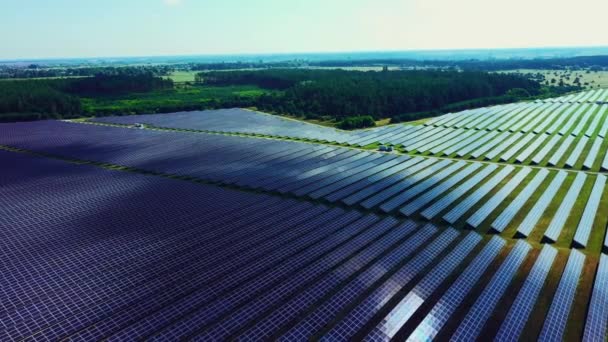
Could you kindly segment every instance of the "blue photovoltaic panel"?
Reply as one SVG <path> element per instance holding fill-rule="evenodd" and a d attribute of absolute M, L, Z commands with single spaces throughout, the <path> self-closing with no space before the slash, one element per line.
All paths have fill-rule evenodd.
<path fill-rule="evenodd" d="M 431 159 L 423 159 L 419 157 L 415 157 L 410 160 L 408 168 L 402 171 L 388 177 L 357 192 L 342 200 L 342 202 L 348 205 L 353 205 L 401 181 L 413 174 L 433 164 L 439 160 Z"/>
<path fill-rule="evenodd" d="M 596 341 L 601 341 L 606 340 L 608 323 L 608 256 L 605 254 L 601 254 L 599 264 L 595 278 L 593 289 L 589 306 L 584 330 L 583 341 L 587 342 Z"/>
<path fill-rule="evenodd" d="M 571 153 L 567 160 L 565 165 L 569 167 L 574 167 L 577 161 L 581 158 L 582 154 L 583 151 L 586 145 L 588 144 L 589 140 L 587 137 L 581 137 L 579 141 L 572 152 Z"/>
<path fill-rule="evenodd" d="M 585 261 L 585 255 L 575 249 L 571 249 L 569 258 L 566 266 L 561 278 L 559 285 L 553 298 L 551 306 L 545 320 L 544 325 L 539 338 L 540 342 L 549 341 L 559 341 L 563 340 L 563 334 L 568 323 L 568 319 L 575 295 L 579 280 Z"/>
<path fill-rule="evenodd" d="M 527 176 L 532 170 L 528 167 L 524 167 L 500 190 L 490 199 L 483 204 L 472 216 L 467 219 L 466 223 L 473 227 L 478 227 L 491 213 L 494 210 L 511 194 L 515 189 Z"/>
<path fill-rule="evenodd" d="M 532 163 L 536 164 L 540 164 L 542 161 L 555 146 L 561 138 L 562 137 L 558 135 L 554 135 L 544 146 L 532 159 Z M 525 158 L 522 159 L 525 160 Z"/>
<path fill-rule="evenodd" d="M 432 175 L 427 179 L 423 181 L 419 184 L 399 194 L 380 206 L 380 209 L 385 212 L 389 212 L 411 199 L 426 191 L 430 188 L 449 177 L 455 172 L 462 168 L 467 164 L 463 161 L 458 161 L 434 175 Z"/>
<path fill-rule="evenodd" d="M 578 225 L 574 239 L 575 242 L 582 246 L 586 246 L 588 240 L 597 214 L 601 199 L 603 195 L 607 179 L 605 175 L 598 174 L 590 196 Z"/>
<path fill-rule="evenodd" d="M 600 151 L 601 146 L 603 143 L 603 139 L 597 137 L 594 141 L 592 146 L 587 156 L 584 161 L 583 166 L 583 167 L 587 169 L 591 169 L 593 167 L 594 163 L 597 158 Z"/>
<path fill-rule="evenodd" d="M 525 259 L 531 247 L 526 242 L 519 240 L 515 245 L 501 266 L 496 272 L 482 293 L 468 313 L 450 340 L 453 341 L 472 341 L 476 339 L 493 311 L 498 302 L 504 294 L 512 279 Z"/>
<path fill-rule="evenodd" d="M 593 117 L 593 119 L 591 123 L 584 134 L 588 137 L 592 137 L 595 132 L 597 131 L 600 126 L 601 119 L 603 118 L 603 114 L 599 105 L 594 105 L 595 108 L 594 111 L 597 109 L 597 111 Z"/>
<path fill-rule="evenodd" d="M 407 216 L 411 215 L 438 197 L 445 193 L 463 179 L 465 179 L 482 166 L 482 163 L 473 163 L 468 166 L 436 187 L 418 197 L 402 208 L 400 210 L 401 213 Z"/>
<path fill-rule="evenodd" d="M 563 171 L 558 171 L 558 172 L 552 181 L 524 219 L 520 224 L 517 231 L 523 235 L 528 236 L 534 228 L 540 219 L 567 177 L 567 173 Z"/>
<path fill-rule="evenodd" d="M 549 136 L 545 134 L 540 134 L 534 141 L 533 143 L 527 146 L 525 150 L 520 153 L 516 158 L 516 161 L 520 163 L 524 162 L 527 158 L 543 144 Z"/>
<path fill-rule="evenodd" d="M 579 200 L 579 195 L 587 178 L 587 174 L 580 172 L 577 175 L 569 190 L 564 198 L 547 229 L 544 236 L 553 241 L 557 241 L 558 238 L 575 204 Z"/>
<path fill-rule="evenodd" d="M 456 222 L 459 219 L 501 182 L 515 169 L 513 166 L 508 165 L 503 168 L 495 175 L 485 183 L 484 183 L 474 192 L 443 216 L 443 219 L 452 224 Z"/>
<path fill-rule="evenodd" d="M 308 286 L 304 292 L 313 297 L 299 296 L 297 303 L 302 304 L 306 302 L 310 303 L 320 299 L 334 288 L 358 271 L 367 268 L 369 263 L 386 251 L 395 246 L 418 227 L 412 221 L 394 228 L 389 233 L 357 253 L 340 266 Z M 263 296 L 257 298 L 243 306 L 238 308 L 209 328 L 197 335 L 197 339 L 208 340 L 225 340 L 249 323 L 258 322 L 260 314 L 266 311 L 274 305 L 279 304 L 284 305 L 285 298 L 289 298 L 287 292 L 294 292 L 295 288 L 287 289 L 283 291 L 272 291 Z M 402 253 L 413 252 L 414 248 L 410 244 L 407 250 L 400 249 Z M 392 226 L 395 222 L 388 221 Z M 272 321 L 276 325 L 278 321 Z"/>
<path fill-rule="evenodd" d="M 532 311 L 557 254 L 557 249 L 545 244 L 535 263 L 518 294 L 501 326 L 501 327 L 495 339 L 499 341 L 518 341 Z"/>
<path fill-rule="evenodd" d="M 558 149 L 552 154 L 548 162 L 549 165 L 553 166 L 557 165 L 575 139 L 571 136 L 567 136 L 564 141 L 560 144 Z"/>
<path fill-rule="evenodd" d="M 571 134 L 574 136 L 579 136 L 587 125 L 595 110 L 596 110 L 596 105 L 592 105 L 587 107 L 587 109 L 582 117 L 579 122 L 574 129 Z"/>
<path fill-rule="evenodd" d="M 527 134 L 520 139 L 508 150 L 501 155 L 500 158 L 501 161 L 507 161 L 510 159 L 525 146 L 534 138 L 536 138 L 536 135 L 532 134 Z"/>
<path fill-rule="evenodd" d="M 281 339 L 286 340 L 292 340 L 307 339 L 331 320 L 346 306 L 350 304 L 360 293 L 367 290 L 376 281 L 393 270 L 401 262 L 411 257 L 418 248 L 429 241 L 437 232 L 436 226 L 426 225 L 412 237 L 382 257 L 369 267 L 361 272 L 353 279 L 338 289 L 335 294 L 327 293 L 332 295 L 327 298 L 305 317 L 301 319 L 284 334 Z M 297 304 L 284 306 L 272 315 L 258 328 L 262 329 L 258 333 L 266 334 L 263 324 L 274 326 L 283 322 L 282 318 L 287 314 L 289 307 L 300 307 L 310 302 L 305 299 L 308 294 L 306 292 L 296 298 Z M 368 284 L 362 288 L 361 284 Z"/>
<path fill-rule="evenodd" d="M 423 320 L 410 335 L 407 341 L 428 341 L 434 339 L 451 317 L 451 316 L 481 277 L 506 243 L 499 236 L 494 236 L 477 256 L 473 260 L 464 271 L 439 300 Z"/>
<path fill-rule="evenodd" d="M 510 146 L 519 141 L 523 139 L 523 134 L 519 132 L 518 132 L 511 134 L 496 147 L 485 155 L 485 159 L 487 160 L 491 160 L 498 156 L 506 149 Z"/>
<path fill-rule="evenodd" d="M 423 217 L 429 219 L 433 218 L 461 197 L 467 192 L 477 185 L 498 168 L 498 166 L 492 164 L 487 166 L 478 172 L 469 179 L 467 181 L 451 192 L 445 195 L 439 200 L 435 202 L 421 213 Z"/>
<path fill-rule="evenodd" d="M 393 338 L 396 334 L 418 309 L 439 286 L 469 254 L 473 249 L 481 240 L 481 236 L 471 231 L 463 240 L 459 245 L 455 248 L 400 301 L 374 329 L 367 336 L 366 340 L 384 340 Z"/>
<path fill-rule="evenodd" d="M 448 247 L 460 233 L 454 229 L 448 228 L 426 248 L 388 278 L 370 294 L 364 298 L 352 302 L 357 304 L 334 326 L 320 339 L 330 341 L 351 339 L 355 333 L 363 327 L 395 294 L 409 283 L 416 275 L 425 270 L 438 255 Z"/>
<path fill-rule="evenodd" d="M 409 188 L 413 185 L 443 169 L 453 163 L 448 160 L 443 160 L 436 163 L 431 159 L 428 164 L 432 164 L 430 166 L 408 177 L 404 180 L 390 187 L 380 191 L 373 196 L 360 203 L 363 207 L 369 209 L 385 201 L 395 195 Z"/>

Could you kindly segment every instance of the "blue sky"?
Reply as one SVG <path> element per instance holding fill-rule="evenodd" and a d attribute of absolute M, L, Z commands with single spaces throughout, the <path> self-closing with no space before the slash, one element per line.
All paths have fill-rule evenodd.
<path fill-rule="evenodd" d="M 591 46 L 608 45 L 605 22 L 608 5 L 606 0 L 324 0 L 0 0 L 0 59 L 26 58 L 166 55 L 197 54 L 278 53 L 305 52 L 483 48 L 538 47 L 547 46 Z"/>

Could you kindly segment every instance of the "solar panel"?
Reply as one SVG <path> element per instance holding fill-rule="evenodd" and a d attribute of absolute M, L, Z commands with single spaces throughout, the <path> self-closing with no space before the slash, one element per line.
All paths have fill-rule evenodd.
<path fill-rule="evenodd" d="M 569 216 L 574 205 L 577 201 L 581 190 L 587 178 L 586 173 L 578 173 L 568 192 L 564 198 L 553 219 L 549 225 L 544 235 L 547 238 L 556 242 Z"/>
<path fill-rule="evenodd" d="M 546 110 L 548 115 L 534 127 L 532 127 L 532 132 L 539 134 L 540 133 L 545 133 L 550 125 L 558 118 L 560 114 L 566 107 L 560 103 L 554 103 L 551 107 Z"/>
<path fill-rule="evenodd" d="M 482 167 L 482 163 L 473 163 L 436 187 L 425 193 L 409 203 L 399 211 L 406 216 L 410 216 L 423 207 L 435 199 L 449 190 L 459 182 L 466 178 L 481 167 Z"/>
<path fill-rule="evenodd" d="M 600 149 L 603 143 L 603 139 L 597 137 L 594 141 L 592 146 L 583 164 L 584 168 L 588 169 L 592 168 L 597 158 L 600 151 Z"/>
<path fill-rule="evenodd" d="M 557 165 L 567 150 L 574 141 L 574 138 L 571 136 L 567 136 L 563 142 L 560 145 L 556 152 L 552 154 L 548 162 L 548 164 L 553 166 Z"/>
<path fill-rule="evenodd" d="M 443 169 L 453 163 L 448 160 L 443 160 L 437 163 L 434 163 L 429 167 L 388 188 L 385 189 L 364 201 L 360 204 L 365 208 L 369 209 L 383 202 L 393 196 L 405 190 L 413 185 Z"/>
<path fill-rule="evenodd" d="M 598 174 L 590 196 L 578 225 L 574 239 L 575 242 L 582 246 L 586 246 L 595 220 L 603 193 L 605 188 L 607 177 L 603 175 Z"/>
<path fill-rule="evenodd" d="M 488 132 L 482 131 L 476 131 L 470 130 L 463 136 L 463 140 L 455 144 L 448 147 L 447 146 L 439 151 L 435 152 L 435 154 L 442 152 L 444 152 L 439 155 L 450 155 L 458 151 L 471 144 L 475 141 L 479 139 Z"/>
<path fill-rule="evenodd" d="M 543 147 L 532 159 L 532 163 L 536 164 L 540 164 L 542 161 L 555 146 L 561 138 L 562 137 L 558 135 L 554 135 Z M 540 141 L 540 137 L 539 140 L 537 141 Z"/>
<path fill-rule="evenodd" d="M 402 171 L 411 165 L 407 161 L 411 159 L 408 157 L 400 157 L 384 165 L 385 169 L 379 172 L 346 187 L 326 197 L 327 201 L 334 202 L 346 197 L 356 192 L 389 176 Z"/>
<path fill-rule="evenodd" d="M 521 140 L 523 136 L 523 134 L 518 132 L 514 133 L 504 140 L 496 147 L 485 155 L 485 159 L 487 160 L 491 160 L 498 156 L 498 155 L 510 146 L 514 144 L 517 141 Z"/>
<path fill-rule="evenodd" d="M 546 104 L 536 116 L 531 120 L 523 127 L 521 129 L 522 132 L 527 133 L 532 132 L 540 123 L 545 122 L 549 119 L 549 114 L 552 114 L 552 112 L 559 104 Z"/>
<path fill-rule="evenodd" d="M 533 109 L 536 104 L 532 103 L 524 103 L 522 104 L 517 104 L 508 112 L 502 115 L 502 117 L 496 120 L 492 123 L 486 127 L 486 130 L 496 130 L 499 126 L 501 131 L 508 129 L 508 125 L 504 125 L 507 121 L 512 119 L 514 116 L 523 111 L 529 111 Z"/>
<path fill-rule="evenodd" d="M 567 120 L 568 116 L 570 116 L 578 107 L 578 105 L 574 104 L 569 104 L 565 105 L 567 106 L 565 110 L 558 116 L 556 121 L 548 128 L 546 132 L 550 134 L 555 134 L 563 123 Z"/>
<path fill-rule="evenodd" d="M 505 179 L 509 174 L 516 169 L 512 166 L 508 165 L 503 168 L 495 175 L 465 199 L 443 216 L 443 219 L 452 224 L 458 220 L 466 213 L 477 203 L 480 201 Z"/>
<path fill-rule="evenodd" d="M 540 169 L 530 183 L 526 186 L 500 215 L 496 219 L 491 225 L 492 229 L 501 232 L 506 228 L 515 216 L 534 193 L 545 179 L 549 173 L 549 171 L 545 169 Z"/>
<path fill-rule="evenodd" d="M 522 163 L 535 151 L 544 143 L 549 136 L 545 134 L 540 134 L 534 141 L 534 142 L 526 147 L 516 158 L 516 162 Z M 522 144 L 520 148 L 524 146 L 526 144 Z"/>
<path fill-rule="evenodd" d="M 443 152 L 445 151 L 449 151 L 448 148 L 455 145 L 459 145 L 462 141 L 466 140 L 477 132 L 473 130 L 461 130 L 456 132 L 455 136 L 448 139 L 445 139 L 443 143 L 439 144 L 435 144 L 435 146 L 429 149 L 431 154 L 436 154 L 441 153 L 441 155 L 446 154 L 448 155 L 452 153 Z"/>
<path fill-rule="evenodd" d="M 332 170 L 331 174 L 323 176 L 315 182 L 309 183 L 292 191 L 291 192 L 298 196 L 302 196 L 310 194 L 317 190 L 337 182 L 345 178 L 364 171 L 376 165 L 374 161 L 384 160 L 385 162 L 390 155 L 372 154 L 357 160 L 339 169 L 339 172 L 335 172 L 336 170 Z"/>
<path fill-rule="evenodd" d="M 402 299 L 393 308 L 371 332 L 367 335 L 366 340 L 383 340 L 392 339 L 395 335 L 407 322 L 422 305 L 439 287 L 442 283 L 463 261 L 472 251 L 477 244 L 481 241 L 481 236 L 473 232 L 471 232 L 435 267 Z"/>
<path fill-rule="evenodd" d="M 588 109 L 589 105 L 590 104 L 581 104 L 577 111 L 572 114 L 566 123 L 562 126 L 558 132 L 560 135 L 564 135 L 568 133 L 572 128 L 574 125 L 580 118 L 583 112 L 584 112 Z"/>
<path fill-rule="evenodd" d="M 588 143 L 589 139 L 586 137 L 581 137 L 575 148 L 571 153 L 569 157 L 566 161 L 565 165 L 570 167 L 574 167 L 577 161 L 581 158 L 583 150 Z"/>
<path fill-rule="evenodd" d="M 601 254 L 599 264 L 596 275 L 585 325 L 583 337 L 583 342 L 604 340 L 607 335 L 608 319 L 608 256 L 605 254 Z"/>
<path fill-rule="evenodd" d="M 548 313 L 545 319 L 544 325 L 538 341 L 558 341 L 563 340 L 563 334 L 566 328 L 571 308 L 584 264 L 585 260 L 585 255 L 575 249 L 571 249 L 568 261 L 558 287 L 554 296 Z"/>
<path fill-rule="evenodd" d="M 500 160 L 503 161 L 507 161 L 510 159 L 519 151 L 525 146 L 534 138 L 537 136 L 530 134 L 524 136 L 519 141 L 500 156 Z"/>
<path fill-rule="evenodd" d="M 595 110 L 595 105 L 587 105 L 586 110 L 579 122 L 571 133 L 574 136 L 579 136 L 587 125 L 593 114 Z"/>
<path fill-rule="evenodd" d="M 605 105 L 602 105 L 599 111 L 599 112 L 595 115 L 604 117 L 604 119 L 603 124 L 602 124 L 598 133 L 598 136 L 604 138 L 607 136 L 608 132 L 608 118 L 604 116 L 608 111 L 608 104 L 603 104 Z"/>
<path fill-rule="evenodd" d="M 429 241 L 437 232 L 437 228 L 431 225 L 426 225 L 417 234 L 370 266 L 358 274 L 354 279 L 350 279 L 346 284 L 332 292 L 327 292 L 328 297 L 321 304 L 317 306 L 302 319 L 298 320 L 298 322 L 282 335 L 281 340 L 297 340 L 308 339 L 320 329 L 326 325 L 343 310 L 347 308 L 370 287 L 385 275 L 392 271 L 401 263 L 411 257 L 415 251 Z M 370 284 L 362 288 L 361 284 Z M 432 244 L 437 245 L 434 241 Z"/>
<path fill-rule="evenodd" d="M 410 243 L 402 243 L 404 238 L 419 227 L 411 221 L 396 227 L 387 234 L 358 252 L 344 263 L 315 281 L 298 293 L 298 299 L 291 303 L 301 306 L 300 310 L 304 310 L 307 303 L 311 304 L 322 299 L 324 295 L 329 294 L 332 290 L 357 272 L 368 267 L 374 267 L 373 260 L 397 245 L 400 250 L 402 257 L 412 253 L 420 243 L 425 242 L 424 238 L 417 238 L 424 235 L 422 229 L 415 238 L 409 239 Z M 225 317 L 219 322 L 195 337 L 199 339 L 210 340 L 223 340 L 228 339 L 238 331 L 249 324 L 258 323 L 261 314 L 277 304 L 285 305 L 285 298 L 289 298 L 287 292 L 296 292 L 295 289 L 286 289 L 279 293 L 275 291 L 259 297 L 231 312 L 229 316 Z M 293 317 L 293 313 L 289 310 L 283 313 Z M 388 224 L 394 225 L 397 220 L 390 220 Z M 329 313 L 324 313 L 329 317 L 334 316 Z M 277 326 L 277 322 L 273 321 L 273 326 Z M 405 246 L 408 248 L 399 248 L 400 246 Z M 427 234 L 428 238 L 433 234 Z M 283 321 L 287 320 L 284 315 Z"/>
<path fill-rule="evenodd" d="M 594 133 L 598 130 L 603 114 L 599 105 L 594 104 L 593 107 L 593 111 L 597 111 L 593 117 L 593 119 L 591 123 L 587 129 L 585 133 L 586 136 L 590 138 L 592 137 Z"/>
<path fill-rule="evenodd" d="M 466 222 L 471 226 L 476 228 L 510 195 L 515 189 L 527 176 L 532 170 L 529 167 L 524 167 L 499 191 L 471 216 Z"/>
<path fill-rule="evenodd" d="M 501 299 L 514 276 L 525 259 L 531 247 L 526 242 L 519 240 L 515 245 L 511 251 L 469 311 L 454 334 L 450 339 L 452 341 L 471 341 L 477 339 L 487 320 L 489 318 L 498 302 Z"/>
<path fill-rule="evenodd" d="M 388 278 L 370 294 L 364 298 L 352 301 L 356 306 L 348 311 L 346 315 L 322 337 L 322 339 L 333 340 L 349 340 L 359 330 L 396 294 L 421 272 L 425 270 L 433 260 L 455 240 L 460 233 L 454 229 L 448 228 L 426 248 Z M 357 284 L 357 288 L 362 288 Z"/>
<path fill-rule="evenodd" d="M 474 150 L 470 153 L 473 158 L 478 158 L 484 154 L 495 146 L 506 140 L 510 135 L 511 134 L 507 132 L 503 132 L 499 134 L 494 138 L 488 142 L 484 143 L 484 144 L 479 146 Z"/>
<path fill-rule="evenodd" d="M 545 244 L 534 265 L 528 275 L 500 328 L 500 329 L 495 339 L 499 341 L 518 341 L 532 311 L 552 265 L 557 254 L 557 250 L 549 245 Z"/>
<path fill-rule="evenodd" d="M 485 144 L 491 141 L 489 144 L 492 145 L 496 139 L 499 134 L 498 132 L 494 131 L 489 132 L 485 134 L 487 132 L 483 131 L 474 136 L 478 138 L 470 141 L 464 146 L 460 147 L 456 150 L 456 154 L 460 157 L 462 157 L 472 152 L 472 150 L 474 154 L 480 146 L 488 146 Z"/>
<path fill-rule="evenodd" d="M 385 159 L 380 158 L 369 167 L 359 172 L 356 172 L 352 175 L 344 177 L 337 181 L 323 188 L 317 190 L 309 194 L 310 197 L 317 199 L 325 196 L 328 200 L 333 201 L 337 200 L 340 195 L 339 193 L 337 197 L 330 197 L 334 192 L 339 191 L 352 184 L 375 175 L 375 174 L 395 165 L 400 162 L 399 160 L 395 161 L 395 156 L 391 156 Z"/>
<path fill-rule="evenodd" d="M 467 165 L 464 161 L 459 161 L 452 164 L 438 173 L 430 176 L 430 177 L 419 184 L 397 195 L 381 205 L 380 209 L 385 212 L 389 212 L 393 210 L 409 200 L 428 190 L 428 189 L 441 182 L 454 173 Z"/>
<path fill-rule="evenodd" d="M 533 127 L 536 123 L 539 118 L 542 119 L 543 115 L 542 112 L 551 106 L 551 104 L 545 103 L 547 104 L 541 103 L 532 111 L 523 115 L 519 116 L 516 120 L 512 122 L 511 126 L 508 128 L 511 132 L 515 132 L 519 131 L 523 132 L 527 132 L 530 130 L 525 130 L 527 126 Z"/>
<path fill-rule="evenodd" d="M 461 197 L 467 192 L 477 185 L 498 168 L 495 164 L 490 164 L 481 170 L 472 177 L 457 188 L 443 197 L 439 200 L 435 202 L 421 213 L 422 216 L 428 219 L 432 219 L 442 211 Z"/>
<path fill-rule="evenodd" d="M 380 192 L 390 186 L 403 180 L 409 176 L 439 161 L 434 159 L 423 159 L 418 157 L 414 157 L 409 161 L 410 165 L 403 171 L 390 176 L 357 192 L 342 200 L 342 202 L 348 205 L 353 205 L 372 195 Z"/>
<path fill-rule="evenodd" d="M 518 227 L 517 231 L 524 236 L 528 236 L 534 228 L 541 217 L 566 178 L 567 177 L 567 173 L 563 171 L 559 171 L 544 192 Z"/>
<path fill-rule="evenodd" d="M 428 151 L 437 146 L 443 144 L 447 141 L 450 141 L 450 143 L 454 143 L 452 141 L 462 135 L 465 131 L 461 129 L 456 129 L 452 130 L 448 129 L 445 129 L 441 137 L 431 137 L 419 142 L 411 147 L 411 150 L 415 150 L 419 153 L 423 153 Z"/>
<path fill-rule="evenodd" d="M 199 333 L 200 327 L 219 322 L 224 315 L 236 310 L 240 306 L 251 300 L 261 293 L 272 293 L 272 298 L 266 297 L 267 301 L 283 299 L 301 286 L 310 282 L 348 259 L 351 255 L 386 233 L 394 226 L 394 220 L 388 220 L 389 224 L 378 223 L 361 232 L 352 239 L 345 237 L 337 237 L 339 241 L 327 239 L 307 249 L 304 254 L 299 254 L 294 258 L 284 259 L 281 264 L 256 273 L 255 277 L 247 276 L 242 270 L 230 277 L 217 282 L 209 282 L 209 286 L 192 290 L 178 301 L 155 312 L 138 321 L 138 332 L 148 330 L 150 326 L 155 326 L 151 322 L 163 321 L 164 330 L 154 333 L 151 339 L 181 339 Z M 143 332 L 145 337 L 153 331 Z M 224 295 L 218 297 L 219 292 Z"/>

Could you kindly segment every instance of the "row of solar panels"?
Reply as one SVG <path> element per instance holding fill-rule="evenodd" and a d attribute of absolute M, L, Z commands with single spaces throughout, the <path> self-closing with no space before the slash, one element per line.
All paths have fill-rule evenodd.
<path fill-rule="evenodd" d="M 587 169 L 608 169 L 608 158 L 595 164 L 605 149 L 601 148 L 605 137 L 608 132 L 608 119 L 605 118 L 608 106 L 586 105 L 567 105 L 563 113 L 555 109 L 556 104 L 516 104 L 493 108 L 494 114 L 487 114 L 484 109 L 468 111 L 476 114 L 463 115 L 464 120 L 458 116 L 434 122 L 439 126 L 407 126 L 403 125 L 389 126 L 378 129 L 354 133 L 349 143 L 363 146 L 376 142 L 401 145 L 405 151 L 439 156 L 446 155 L 456 157 L 477 158 L 552 166 L 579 167 L 576 162 L 583 161 L 581 167 Z M 179 115 L 194 115 L 187 113 L 174 116 L 158 115 L 164 121 L 172 117 L 171 126 L 190 127 L 190 120 L 182 121 Z M 502 113 L 505 108 L 519 114 L 511 116 Z M 585 147 L 591 143 L 591 149 L 586 153 Z M 266 115 L 243 111 L 249 115 Z M 544 131 L 555 135 L 536 134 Z M 472 130 L 486 127 L 491 130 Z M 549 107 L 539 113 L 540 107 Z M 502 127 L 495 131 L 498 124 Z M 99 120 L 110 120 L 110 117 Z M 570 133 L 566 138 L 561 136 Z M 501 120 L 507 120 L 501 125 Z M 484 124 L 478 119 L 483 119 Z"/>
<path fill-rule="evenodd" d="M 426 126 L 484 130 L 506 132 L 504 131 L 540 134 L 541 133 L 552 134 L 558 133 L 562 135 L 569 133 L 574 136 L 580 136 L 584 128 L 588 126 L 584 133 L 590 137 L 599 129 L 602 137 L 606 134 L 606 123 L 600 126 L 600 122 L 604 118 L 608 105 L 585 104 L 516 103 L 515 104 L 498 107 L 485 108 L 458 113 L 437 118 L 425 123 Z"/>
<path fill-rule="evenodd" d="M 311 339 L 335 340 L 407 338 L 412 341 L 428 340 L 449 332 L 454 340 L 472 340 L 479 336 L 512 285 L 531 249 L 525 241 L 518 241 L 503 261 L 499 256 L 506 248 L 504 240 L 496 236 L 486 242 L 475 232 L 466 233 L 387 218 L 271 196 L 241 192 L 158 177 L 102 169 L 14 153 L 0 152 L 2 165 L 13 165 L 0 177 L 0 191 L 12 206 L 10 210 L 0 206 L 2 234 L 0 317 L 2 339 L 77 339 L 90 340 L 185 339 L 216 340 Z M 541 297 L 553 297 L 540 334 L 540 340 L 562 340 L 585 262 L 585 255 L 572 249 L 555 294 L 541 292 L 556 255 L 556 249 L 545 245 L 498 330 L 498 337 L 510 340 L 520 339 L 533 307 Z M 605 338 L 608 321 L 606 287 L 608 257 L 601 256 L 584 326 L 584 339 L 590 341 Z M 31 217 L 48 215 L 48 211 L 63 213 L 58 221 L 39 227 L 10 216 L 21 211 Z M 112 185 L 114 189 L 101 191 L 98 184 Z M 463 301 L 475 299 L 471 307 L 462 307 Z M 459 324 L 454 330 L 446 327 L 452 321 Z M 492 278 L 482 282 L 486 273 Z"/>
<path fill-rule="evenodd" d="M 51 122 L 24 124 L 16 127 L 39 127 L 42 131 L 17 129 L 14 133 L 6 132 L 5 137 L 14 139 L 7 145 L 74 158 L 90 160 L 168 174 L 193 177 L 224 184 L 318 199 L 387 212 L 398 212 L 408 216 L 419 214 L 427 220 L 441 219 L 452 224 L 463 222 L 477 228 L 510 197 L 517 196 L 490 226 L 497 231 L 503 231 L 530 200 L 532 194 L 543 188 L 543 195 L 539 198 L 518 228 L 519 233 L 528 236 L 542 218 L 546 216 L 549 205 L 557 200 L 556 194 L 564 185 L 568 173 L 541 169 L 520 193 L 516 193 L 520 184 L 532 176 L 531 169 L 525 167 L 517 170 L 512 166 L 485 165 L 480 163 L 374 153 L 329 146 L 215 135 L 145 132 L 114 128 Z M 578 173 L 576 178 L 544 235 L 555 242 L 562 231 L 567 218 L 572 214 L 572 209 L 588 177 L 585 173 Z M 605 176 L 598 174 L 594 194 L 590 197 L 573 241 L 582 246 L 586 246 L 599 206 L 606 180 Z M 53 133 L 53 129 L 64 129 L 61 143 Z M 550 174 L 553 178 L 547 187 L 542 186 Z M 85 148 L 75 145 L 74 136 Z"/>
<path fill-rule="evenodd" d="M 608 89 L 595 89 L 597 90 L 592 90 L 578 93 L 564 96 L 561 97 L 542 100 L 542 101 L 547 102 L 580 102 L 578 103 L 587 102 L 608 102 Z"/>

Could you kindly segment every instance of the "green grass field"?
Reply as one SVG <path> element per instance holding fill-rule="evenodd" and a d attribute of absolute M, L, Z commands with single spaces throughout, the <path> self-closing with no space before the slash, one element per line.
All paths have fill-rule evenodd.
<path fill-rule="evenodd" d="M 192 107 L 209 105 L 213 100 L 222 100 L 237 97 L 254 97 L 259 96 L 268 91 L 254 86 L 241 86 L 219 87 L 197 86 L 191 86 L 187 87 L 176 87 L 172 89 L 140 94 L 99 98 L 83 98 L 83 106 L 86 113 L 115 112 L 122 114 L 128 114 L 143 109 L 153 112 L 160 108 L 170 108 L 175 107 L 177 111 L 181 107 L 193 106 Z"/>
<path fill-rule="evenodd" d="M 557 84 L 561 78 L 566 85 L 575 85 L 574 80 L 579 77 L 580 83 L 585 88 L 608 88 L 608 71 L 594 71 L 588 72 L 583 70 L 577 71 L 552 70 L 530 69 L 516 69 L 518 70 L 501 71 L 501 73 L 505 73 L 540 74 L 544 75 L 546 80 L 551 84 L 551 80 L 555 79 Z"/>
<path fill-rule="evenodd" d="M 172 80 L 176 83 L 194 82 L 196 73 L 200 73 L 197 71 L 176 71 L 172 73 L 171 74 L 171 75 L 164 77 Z"/>

